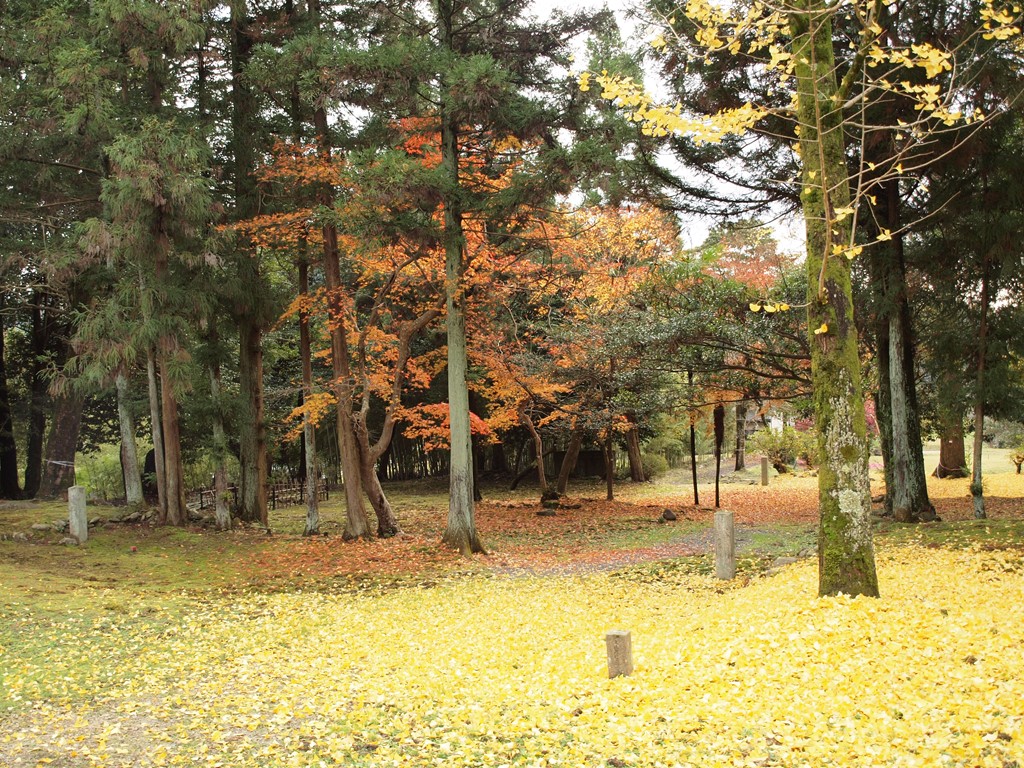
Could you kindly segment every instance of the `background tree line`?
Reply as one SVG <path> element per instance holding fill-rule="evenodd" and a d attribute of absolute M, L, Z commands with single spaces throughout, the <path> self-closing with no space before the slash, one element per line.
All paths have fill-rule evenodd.
<path fill-rule="evenodd" d="M 328 465 L 346 477 L 346 536 L 394 535 L 401 515 L 389 505 L 381 475 L 447 472 L 453 485 L 446 541 L 468 552 L 482 548 L 473 523 L 474 469 L 505 468 L 510 447 L 528 444 L 540 487 L 548 485 L 543 457 L 556 448 L 565 458 L 551 484 L 564 493 L 572 462 L 584 446 L 603 453 L 608 479 L 616 444 L 626 451 L 634 479 L 643 479 L 641 445 L 667 423 L 706 423 L 711 407 L 730 402 L 744 416 L 783 400 L 811 413 L 813 337 L 795 312 L 810 288 L 806 268 L 778 250 L 762 222 L 801 205 L 799 137 L 786 113 L 791 95 L 762 74 L 802 39 L 800 28 L 778 24 L 779 47 L 753 50 L 740 65 L 728 46 L 702 50 L 710 22 L 655 0 L 645 12 L 675 36 L 668 47 L 626 46 L 607 13 L 531 18 L 522 2 L 129 2 L 3 3 L 0 163 L 0 496 L 56 496 L 72 482 L 76 451 L 99 442 L 120 444 L 126 500 L 143 503 L 137 440 L 151 445 L 161 521 L 185 523 L 186 466 L 203 457 L 223 503 L 229 481 L 238 483 L 238 509 L 217 505 L 219 527 L 238 517 L 267 524 L 267 475 L 276 464 L 313 484 Z M 830 70 L 849 102 L 834 129 L 846 137 L 837 161 L 858 181 L 847 222 L 851 243 L 873 244 L 850 270 L 857 356 L 878 413 L 890 511 L 903 521 L 930 519 L 920 437 L 941 434 L 940 475 L 965 471 L 965 413 L 972 416 L 977 505 L 983 514 L 980 443 L 985 415 L 1021 420 L 1021 189 L 1020 48 L 1018 35 L 979 34 L 1012 26 L 986 2 L 870 6 L 871 44 L 897 54 L 924 40 L 950 67 L 914 65 L 905 89 L 885 91 L 863 57 L 838 58 Z M 680 134 L 658 137 L 640 120 L 577 88 L 571 54 L 585 50 L 588 68 L 640 77 L 653 66 L 674 100 L 694 111 L 730 110 L 750 101 L 770 107 L 744 134 L 708 144 Z M 989 114 L 981 124 L 956 123 L 915 138 L 922 87 L 955 74 L 959 105 Z M 867 19 L 822 7 L 831 25 L 817 27 L 813 44 L 856 48 Z M 674 212 L 719 217 L 702 248 L 681 250 Z M 316 493 L 309 493 L 307 533 L 318 529 Z"/>

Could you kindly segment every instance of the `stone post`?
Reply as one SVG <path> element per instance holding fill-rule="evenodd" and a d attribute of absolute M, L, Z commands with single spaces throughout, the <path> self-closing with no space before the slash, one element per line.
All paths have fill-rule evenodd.
<path fill-rule="evenodd" d="M 769 483 L 769 462 L 767 457 L 761 457 L 761 485 L 766 487 Z"/>
<path fill-rule="evenodd" d="M 734 578 L 736 570 L 735 554 L 734 516 L 732 511 L 716 511 L 714 521 L 715 557 L 716 578 L 723 580 L 730 580 Z"/>
<path fill-rule="evenodd" d="M 85 543 L 88 537 L 88 522 L 86 510 L 86 490 L 84 486 L 76 485 L 68 488 L 69 521 L 69 534 L 81 543 Z"/>
<path fill-rule="evenodd" d="M 622 675 L 627 676 L 631 675 L 633 668 L 631 649 L 631 632 L 623 630 L 613 630 L 606 633 L 606 641 L 608 664 L 608 677 L 612 678 Z"/>

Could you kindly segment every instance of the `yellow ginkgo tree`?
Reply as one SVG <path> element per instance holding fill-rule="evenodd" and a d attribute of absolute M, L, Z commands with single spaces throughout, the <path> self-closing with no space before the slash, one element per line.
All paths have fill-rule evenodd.
<path fill-rule="evenodd" d="M 807 309 L 819 457 L 819 594 L 878 595 L 871 531 L 867 439 L 849 266 L 866 245 L 855 242 L 857 212 L 881 185 L 915 171 L 933 159 L 946 133 L 948 149 L 1004 105 L 992 105 L 986 114 L 972 106 L 970 74 L 957 68 L 962 53 L 988 40 L 1020 40 L 1021 7 L 998 0 L 982 0 L 973 18 L 974 30 L 954 49 L 942 48 L 921 40 L 895 46 L 879 24 L 886 5 L 878 0 L 791 0 L 768 4 L 760 1 L 717 4 L 711 0 L 686 0 L 664 19 L 664 30 L 651 43 L 656 48 L 678 47 L 685 56 L 731 56 L 739 67 L 757 67 L 762 77 L 774 80 L 773 89 L 792 94 L 788 110 L 747 103 L 709 115 L 686 115 L 680 105 L 658 104 L 637 81 L 606 72 L 579 75 L 581 90 L 598 86 L 603 97 L 612 100 L 652 137 L 685 134 L 699 144 L 752 130 L 771 115 L 793 121 L 794 151 L 799 159 L 802 212 L 806 228 L 808 285 Z M 894 125 L 878 125 L 870 107 L 879 100 L 894 97 L 913 105 L 911 120 L 903 116 Z M 866 159 L 862 148 L 868 136 L 884 129 L 900 139 L 884 163 Z M 840 20 L 850 45 L 838 62 L 833 28 Z M 776 303 L 752 303 L 752 311 L 781 311 Z M 882 227 L 876 241 L 888 240 L 894 233 Z"/>

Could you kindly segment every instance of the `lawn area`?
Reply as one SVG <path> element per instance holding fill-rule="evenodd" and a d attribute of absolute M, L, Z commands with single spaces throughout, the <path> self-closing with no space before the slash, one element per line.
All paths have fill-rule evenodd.
<path fill-rule="evenodd" d="M 944 522 L 910 527 L 876 521 L 882 599 L 816 599 L 814 477 L 779 476 L 766 488 L 741 482 L 723 485 L 723 506 L 736 511 L 741 569 L 731 583 L 711 578 L 710 507 L 694 507 L 685 475 L 620 490 L 617 502 L 604 502 L 602 486 L 584 486 L 555 517 L 538 517 L 535 492 L 488 489 L 477 519 L 490 555 L 463 559 L 438 547 L 446 503 L 443 485 L 424 483 L 391 488 L 406 535 L 386 541 L 344 543 L 338 535 L 301 539 L 301 508 L 275 511 L 270 535 L 252 528 L 225 533 L 101 523 L 82 547 L 55 546 L 61 535 L 29 527 L 64 516 L 62 505 L 6 502 L 0 508 L 0 766 L 432 766 L 912 766 L 1024 767 L 1024 483 L 1010 468 L 988 479 L 990 521 L 973 521 L 966 481 L 934 481 L 930 489 Z M 629 678 L 606 678 L 604 636 L 609 629 L 631 630 L 636 670 Z M 339 532 L 341 511 L 334 501 L 324 509 L 327 532 Z M 700 501 L 713 500 L 713 489 L 703 484 Z M 114 510 L 96 507 L 89 513 L 108 517 Z M 667 507 L 680 519 L 659 521 Z"/>

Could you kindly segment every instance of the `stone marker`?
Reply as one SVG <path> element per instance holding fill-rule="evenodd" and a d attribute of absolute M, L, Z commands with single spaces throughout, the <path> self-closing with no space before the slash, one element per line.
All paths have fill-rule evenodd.
<path fill-rule="evenodd" d="M 769 476 L 768 471 L 769 463 L 767 457 L 761 457 L 761 485 L 766 487 L 769 483 Z"/>
<path fill-rule="evenodd" d="M 623 630 L 613 630 L 606 633 L 606 641 L 608 664 L 608 678 L 631 675 L 633 668 L 631 649 L 631 632 Z"/>
<path fill-rule="evenodd" d="M 715 551 L 715 566 L 717 579 L 730 580 L 734 578 L 736 570 L 735 561 L 735 550 L 734 517 L 733 512 L 721 510 L 715 512 L 714 525 Z"/>
<path fill-rule="evenodd" d="M 85 543 L 88 537 L 88 521 L 86 513 L 86 490 L 84 486 L 75 485 L 68 488 L 69 522 L 69 532 L 71 536 L 77 539 L 79 543 Z"/>

